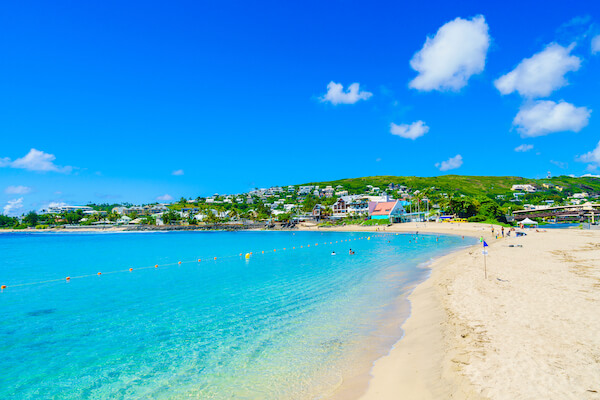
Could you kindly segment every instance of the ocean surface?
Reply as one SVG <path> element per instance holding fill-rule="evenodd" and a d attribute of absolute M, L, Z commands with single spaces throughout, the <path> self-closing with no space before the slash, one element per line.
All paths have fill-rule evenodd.
<path fill-rule="evenodd" d="M 292 232 L 155 232 L 151 233 L 0 234 L 0 285 L 7 285 L 0 296 L 0 399 L 320 399 L 334 392 L 345 380 L 367 373 L 374 359 L 386 353 L 401 334 L 400 326 L 409 311 L 405 297 L 409 289 L 429 274 L 423 263 L 476 241 L 468 237 L 423 235 L 395 234 Z"/>

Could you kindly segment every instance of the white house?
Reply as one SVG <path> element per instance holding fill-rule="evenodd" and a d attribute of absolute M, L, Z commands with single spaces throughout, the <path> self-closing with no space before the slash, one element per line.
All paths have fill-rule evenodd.
<path fill-rule="evenodd" d="M 536 192 L 537 189 L 532 185 L 530 184 L 515 184 L 517 185 L 512 185 L 511 190 L 514 191 L 518 191 L 516 190 L 523 191 L 530 193 Z"/>

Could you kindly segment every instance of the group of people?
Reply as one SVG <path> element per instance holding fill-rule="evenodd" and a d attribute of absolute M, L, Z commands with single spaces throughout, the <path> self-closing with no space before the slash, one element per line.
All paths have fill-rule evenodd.
<path fill-rule="evenodd" d="M 349 255 L 354 255 L 355 253 L 356 252 L 351 249 L 349 249 Z M 334 251 L 332 251 L 331 255 L 336 255 L 336 252 Z"/>

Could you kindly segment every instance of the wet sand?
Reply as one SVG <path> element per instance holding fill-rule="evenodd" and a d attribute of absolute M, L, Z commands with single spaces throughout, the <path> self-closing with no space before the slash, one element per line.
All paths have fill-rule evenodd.
<path fill-rule="evenodd" d="M 410 295 L 411 315 L 403 327 L 405 335 L 388 354 L 374 363 L 366 392 L 357 389 L 354 398 L 373 399 L 600 399 L 600 232 L 576 229 L 558 230 L 525 230 L 527 236 L 494 239 L 489 224 L 428 224 L 401 224 L 386 228 L 386 232 L 415 232 L 483 236 L 488 244 L 487 275 L 485 279 L 483 257 L 480 245 L 445 256 L 433 263 L 431 276 Z M 362 230 L 355 227 L 344 227 L 339 230 Z"/>

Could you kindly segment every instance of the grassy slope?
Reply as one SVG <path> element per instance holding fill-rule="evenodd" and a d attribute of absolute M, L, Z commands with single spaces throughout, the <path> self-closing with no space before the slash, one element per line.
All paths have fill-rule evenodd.
<path fill-rule="evenodd" d="M 306 185 L 318 185 L 322 187 L 329 185 L 334 187 L 340 185 L 352 192 L 359 192 L 364 191 L 367 185 L 378 186 L 382 191 L 387 189 L 387 185 L 391 183 L 404 185 L 414 190 L 420 190 L 435 187 L 446 193 L 458 193 L 468 195 L 478 195 L 485 194 L 490 195 L 505 194 L 509 192 L 513 184 L 533 184 L 541 187 L 542 183 L 549 183 L 565 188 L 563 194 L 574 193 L 584 191 L 590 193 L 600 193 L 600 179 L 591 177 L 577 178 L 562 176 L 546 179 L 529 179 L 520 177 L 504 176 L 475 176 L 445 175 L 436 177 L 426 177 L 378 176 L 344 179 L 332 181 L 307 183 Z"/>

